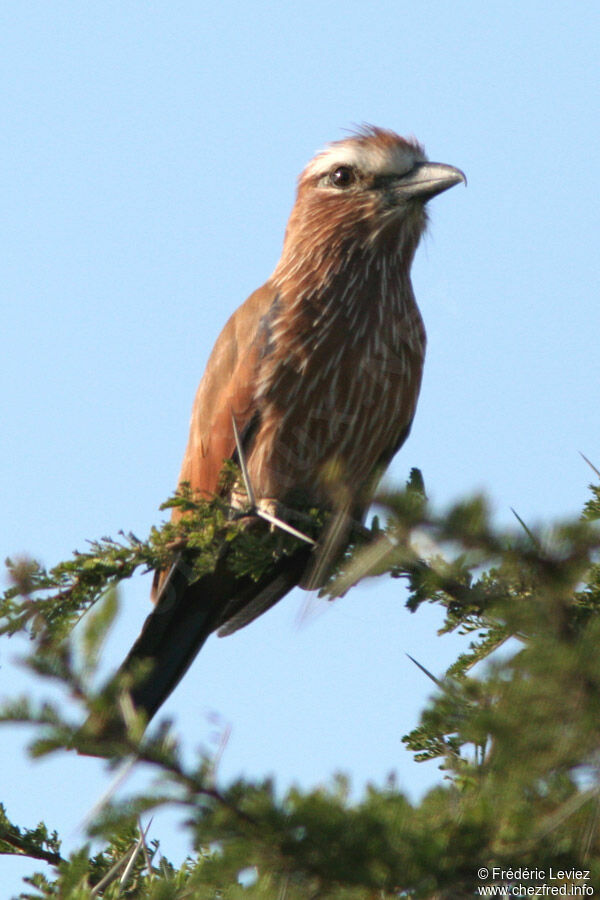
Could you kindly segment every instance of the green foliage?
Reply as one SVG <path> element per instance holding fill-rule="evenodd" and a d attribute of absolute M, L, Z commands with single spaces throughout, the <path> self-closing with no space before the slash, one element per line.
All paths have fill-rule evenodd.
<path fill-rule="evenodd" d="M 22 855 L 43 860 L 55 864 L 61 861 L 60 850 L 60 842 L 56 832 L 50 833 L 42 822 L 34 829 L 21 829 L 12 824 L 7 818 L 4 806 L 0 803 L 0 854 L 9 854 Z"/>
<path fill-rule="evenodd" d="M 185 484 L 161 508 L 176 510 L 180 515 L 160 528 L 153 528 L 146 541 L 142 541 L 132 533 L 120 533 L 119 539 L 104 537 L 90 543 L 86 552 L 75 551 L 72 559 L 60 563 L 48 571 L 38 562 L 28 559 L 6 561 L 12 585 L 0 600 L 0 635 L 25 631 L 45 643 L 53 643 L 66 637 L 81 616 L 121 581 L 129 578 L 139 569 L 146 571 L 168 567 L 177 553 L 182 553 L 193 577 L 198 578 L 213 569 L 224 545 L 228 546 L 230 567 L 238 574 L 247 574 L 258 580 L 275 557 L 291 553 L 298 545 L 297 540 L 289 535 L 264 528 L 248 528 L 243 509 L 234 510 L 218 495 L 209 500 L 193 495 Z M 316 536 L 322 525 L 322 515 L 315 510 L 302 510 L 303 528 L 310 535 Z M 224 482 L 235 483 L 238 476 L 236 467 L 228 462 L 222 477 Z"/>
<path fill-rule="evenodd" d="M 406 491 L 388 492 L 377 498 L 386 527 L 377 524 L 370 533 L 358 530 L 353 553 L 343 557 L 326 591 L 339 595 L 363 577 L 389 575 L 406 583 L 409 609 L 416 613 L 422 603 L 436 603 L 446 611 L 443 629 L 471 636 L 470 647 L 435 684 L 435 692 L 405 742 L 418 759 L 438 759 L 445 779 L 418 804 L 412 804 L 393 785 L 370 786 L 360 800 L 351 802 L 348 781 L 338 776 L 328 788 L 279 794 L 272 783 L 241 780 L 226 786 L 216 784 L 213 760 L 202 756 L 188 766 L 178 741 L 165 724 L 146 731 L 127 702 L 127 682 L 99 691 L 92 688 L 101 644 L 118 610 L 114 587 L 139 567 L 165 566 L 171 554 L 184 552 L 197 575 L 209 570 L 225 541 L 239 571 L 258 577 L 277 555 L 293 551 L 296 539 L 264 528 L 249 528 L 220 501 L 199 501 L 184 491 L 170 502 L 187 514 L 141 541 L 132 535 L 91 544 L 91 550 L 46 572 L 31 562 L 12 565 L 13 584 L 0 608 L 6 634 L 26 630 L 35 639 L 28 665 L 41 679 L 51 679 L 79 701 L 83 715 L 70 722 L 61 703 L 38 705 L 31 697 L 5 704 L 0 721 L 34 725 L 31 753 L 37 756 L 70 748 L 116 760 L 134 756 L 158 774 L 155 789 L 107 804 L 90 825 L 90 834 L 104 838 L 105 850 L 91 859 L 86 845 L 68 859 L 61 858 L 59 840 L 41 825 L 32 830 L 17 828 L 0 812 L 0 852 L 22 854 L 48 863 L 51 869 L 28 880 L 36 898 L 132 897 L 179 900 L 192 897 L 360 900 L 389 897 L 452 898 L 475 896 L 478 868 L 590 869 L 588 884 L 600 889 L 600 839 L 598 831 L 600 720 L 600 531 L 600 488 L 594 487 L 581 519 L 534 530 L 517 519 L 514 529 L 497 529 L 482 497 L 462 501 L 443 514 L 430 508 L 420 473 L 414 469 Z M 171 803 L 185 810 L 193 855 L 178 869 L 163 860 L 140 830 L 139 816 Z M 81 720 L 118 702 L 127 728 L 116 737 L 99 739 L 81 731 Z M 94 612 L 85 617 L 76 653 L 69 632 L 75 620 L 96 603 Z M 313 511 L 304 510 L 302 529 L 316 535 L 323 524 Z"/>

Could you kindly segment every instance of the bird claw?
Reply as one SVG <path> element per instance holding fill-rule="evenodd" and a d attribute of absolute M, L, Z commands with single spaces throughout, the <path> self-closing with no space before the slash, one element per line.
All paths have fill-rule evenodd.
<path fill-rule="evenodd" d="M 236 509 L 231 518 L 240 522 L 256 523 L 257 518 L 262 519 L 270 524 L 270 530 L 274 532 L 278 528 L 315 547 L 317 542 L 282 518 L 283 513 L 289 518 L 301 518 L 308 522 L 312 521 L 307 516 L 284 506 L 279 501 L 268 498 L 262 498 L 253 505 L 247 504 L 247 495 L 243 496 L 244 505 L 242 507 L 242 495 L 237 495 L 233 503 Z"/>
<path fill-rule="evenodd" d="M 267 498 L 263 498 L 256 503 L 254 510 L 255 514 L 266 521 L 270 523 L 272 530 L 278 528 L 315 547 L 317 542 L 281 518 L 282 511 L 285 510 L 289 514 L 293 512 L 285 508 L 276 500 Z"/>

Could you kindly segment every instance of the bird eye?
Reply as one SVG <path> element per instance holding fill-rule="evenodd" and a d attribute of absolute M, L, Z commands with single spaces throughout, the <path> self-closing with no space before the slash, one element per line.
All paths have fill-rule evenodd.
<path fill-rule="evenodd" d="M 330 176 L 330 180 L 333 185 L 340 188 L 345 188 L 354 183 L 356 177 L 353 168 L 349 166 L 342 165 L 333 170 Z"/>

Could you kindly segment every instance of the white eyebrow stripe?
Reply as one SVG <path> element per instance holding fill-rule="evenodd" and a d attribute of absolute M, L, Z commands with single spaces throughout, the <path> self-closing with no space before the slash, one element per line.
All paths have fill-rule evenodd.
<path fill-rule="evenodd" d="M 361 145 L 355 142 L 348 141 L 345 145 L 341 142 L 328 147 L 316 156 L 305 169 L 305 175 L 309 177 L 324 175 L 337 166 L 344 165 L 355 167 L 361 171 L 379 175 L 394 174 L 400 175 L 409 171 L 421 157 L 414 148 L 398 146 L 394 147 L 368 146 Z"/>

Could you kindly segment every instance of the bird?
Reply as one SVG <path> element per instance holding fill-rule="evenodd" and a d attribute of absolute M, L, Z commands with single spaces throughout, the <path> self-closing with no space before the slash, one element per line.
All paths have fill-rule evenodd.
<path fill-rule="evenodd" d="M 258 580 L 232 572 L 224 546 L 212 571 L 194 581 L 180 558 L 168 569 L 155 573 L 153 592 L 155 606 L 118 673 L 132 671 L 140 659 L 148 662 L 144 675 L 131 686 L 130 699 L 147 724 L 176 686 L 211 633 L 229 634 L 257 618 L 297 585 L 312 588 L 322 584 L 332 558 L 346 540 L 351 522 L 364 522 L 379 479 L 410 433 L 420 389 L 427 338 L 410 279 L 411 264 L 427 223 L 426 203 L 433 197 L 466 180 L 464 173 L 454 166 L 429 161 L 420 142 L 380 127 L 362 126 L 318 152 L 299 176 L 295 202 L 286 228 L 281 256 L 271 276 L 231 315 L 212 350 L 193 403 L 188 441 L 178 481 L 199 496 L 212 497 L 223 491 L 219 477 L 227 459 L 241 464 L 257 512 L 271 510 L 271 522 L 283 521 L 299 498 L 330 514 L 335 525 L 313 545 L 304 540 L 293 553 L 279 557 Z"/>

